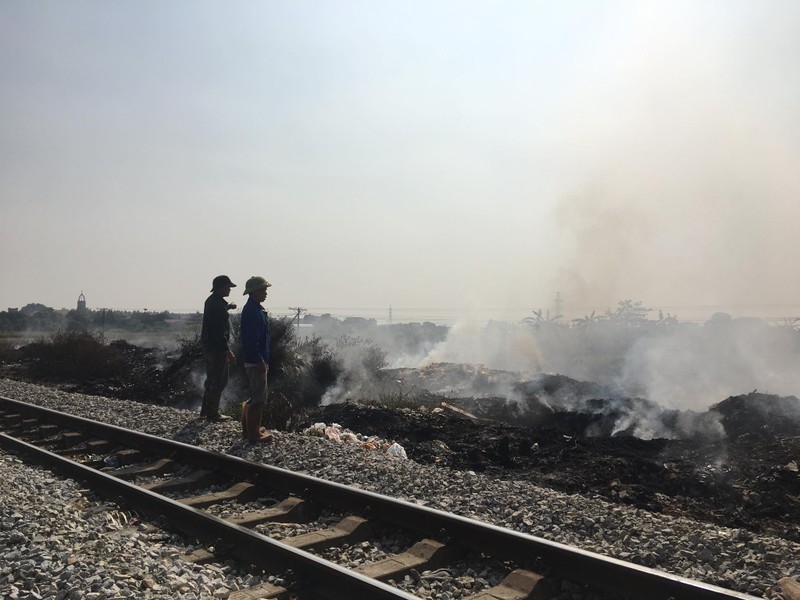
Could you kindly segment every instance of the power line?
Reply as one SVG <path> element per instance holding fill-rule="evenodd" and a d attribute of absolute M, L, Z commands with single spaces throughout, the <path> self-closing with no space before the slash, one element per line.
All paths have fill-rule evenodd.
<path fill-rule="evenodd" d="M 307 312 L 307 309 L 300 307 L 288 307 L 289 310 L 296 312 L 294 320 L 295 318 L 297 325 L 297 329 L 299 335 L 300 323 L 300 317 L 302 313 Z"/>

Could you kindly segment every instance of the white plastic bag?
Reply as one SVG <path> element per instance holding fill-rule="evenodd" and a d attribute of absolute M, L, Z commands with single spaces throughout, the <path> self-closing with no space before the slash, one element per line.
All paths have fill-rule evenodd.
<path fill-rule="evenodd" d="M 406 452 L 402 446 L 395 441 L 386 451 L 389 456 L 398 457 L 403 459 L 407 459 L 407 456 Z"/>

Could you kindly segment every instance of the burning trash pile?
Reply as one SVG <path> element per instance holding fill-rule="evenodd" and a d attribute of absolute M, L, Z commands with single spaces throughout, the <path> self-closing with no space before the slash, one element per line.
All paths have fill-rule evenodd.
<path fill-rule="evenodd" d="M 461 470 L 470 470 L 501 478 L 528 481 L 570 493 L 588 494 L 661 513 L 687 516 L 731 527 L 774 533 L 800 541 L 800 434 L 800 399 L 755 393 L 722 399 L 702 412 L 669 410 L 645 399 L 626 397 L 601 385 L 573 380 L 566 376 L 541 374 L 528 381 L 514 381 L 510 374 L 479 367 L 439 363 L 420 369 L 385 370 L 385 379 L 404 392 L 398 405 L 342 403 L 312 409 L 300 426 L 323 422 L 340 424 L 329 432 L 331 439 L 342 439 L 341 431 L 361 431 L 364 435 L 344 435 L 346 441 L 363 443 L 367 436 L 395 440 L 413 461 Z M 325 426 L 315 435 L 328 436 Z"/>
<path fill-rule="evenodd" d="M 323 438 L 336 442 L 360 446 L 368 450 L 383 452 L 391 456 L 406 459 L 407 455 L 405 450 L 401 445 L 396 442 L 389 442 L 377 435 L 367 436 L 353 432 L 336 423 L 329 425 L 323 422 L 317 422 L 302 431 L 304 435 Z"/>

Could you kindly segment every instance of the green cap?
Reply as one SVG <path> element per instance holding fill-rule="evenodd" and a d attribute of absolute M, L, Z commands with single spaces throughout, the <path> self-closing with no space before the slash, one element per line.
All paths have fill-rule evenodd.
<path fill-rule="evenodd" d="M 254 292 L 264 290 L 272 285 L 265 278 L 258 276 L 253 276 L 247 280 L 243 294 L 244 295 L 248 295 Z"/>

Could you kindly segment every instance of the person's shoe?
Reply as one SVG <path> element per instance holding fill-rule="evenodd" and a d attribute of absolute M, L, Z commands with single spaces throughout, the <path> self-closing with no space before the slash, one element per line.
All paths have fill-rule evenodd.
<path fill-rule="evenodd" d="M 266 444 L 272 443 L 273 439 L 272 433 L 265 431 L 259 433 L 258 437 L 254 438 L 255 439 L 248 438 L 248 443 L 268 443 Z"/>
<path fill-rule="evenodd" d="M 210 416 L 206 419 L 210 422 L 219 422 L 230 421 L 232 417 L 225 415 L 219 414 L 212 416 Z"/>
<path fill-rule="evenodd" d="M 249 434 L 248 425 L 248 404 L 246 401 L 242 403 L 242 435 L 243 439 L 248 439 Z M 267 434 L 267 429 L 261 425 L 259 428 L 259 435 Z"/>
<path fill-rule="evenodd" d="M 247 440 L 251 443 L 270 443 L 272 440 L 272 434 L 266 431 L 266 429 L 261 425 L 261 421 L 263 413 L 263 407 L 252 406 L 248 406 L 247 422 Z"/>

